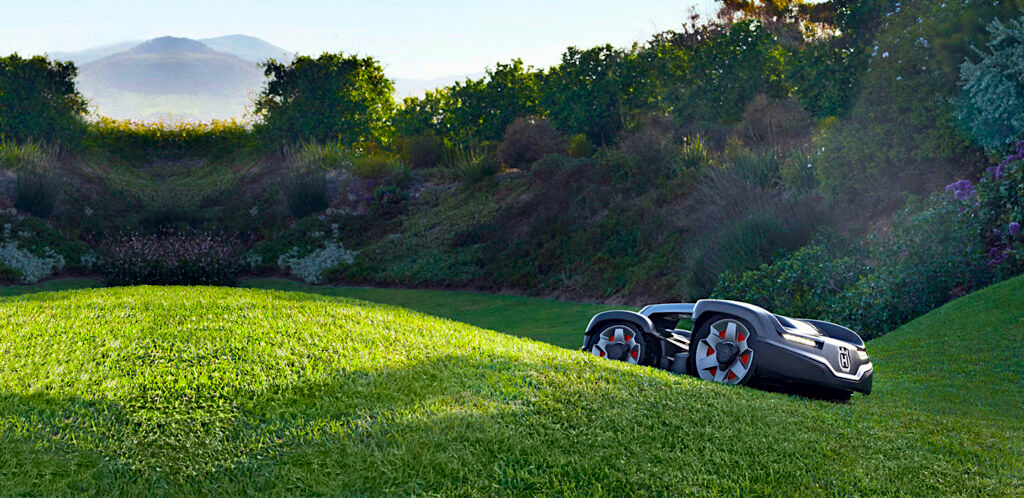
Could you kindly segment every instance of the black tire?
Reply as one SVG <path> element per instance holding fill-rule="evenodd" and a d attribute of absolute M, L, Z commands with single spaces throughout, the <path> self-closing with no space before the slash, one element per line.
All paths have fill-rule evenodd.
<path fill-rule="evenodd" d="M 649 364 L 648 356 L 649 352 L 648 343 L 647 339 L 637 326 L 631 323 L 624 321 L 610 321 L 602 323 L 595 327 L 594 332 L 587 337 L 587 342 L 585 348 L 585 352 L 593 354 L 594 347 L 600 343 L 603 335 L 605 335 L 609 329 L 618 328 L 628 330 L 630 336 L 639 346 L 638 358 L 636 360 L 636 364 L 641 365 Z M 628 361 L 623 358 L 607 358 L 616 361 Z"/>
<path fill-rule="evenodd" d="M 734 384 L 741 385 L 746 385 L 756 378 L 756 368 L 759 357 L 757 343 L 757 331 L 747 320 L 726 314 L 716 314 L 702 321 L 700 326 L 693 332 L 690 342 L 690 349 L 687 360 L 686 371 L 688 375 L 701 378 L 697 368 L 697 352 L 701 341 L 707 339 L 711 332 L 712 325 L 726 319 L 737 322 L 745 327 L 748 333 L 746 339 L 748 347 L 753 352 L 751 361 L 743 377 Z"/>

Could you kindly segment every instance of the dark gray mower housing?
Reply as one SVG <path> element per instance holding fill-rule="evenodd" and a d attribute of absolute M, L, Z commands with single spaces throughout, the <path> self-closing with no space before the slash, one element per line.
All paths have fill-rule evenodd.
<path fill-rule="evenodd" d="M 873 367 L 863 341 L 858 334 L 842 326 L 818 320 L 797 319 L 776 315 L 755 305 L 732 301 L 706 299 L 691 303 L 671 303 L 648 305 L 638 312 L 618 310 L 599 313 L 592 318 L 585 332 L 582 350 L 601 357 L 693 375 L 703 379 L 729 384 L 756 384 L 787 388 L 804 389 L 830 397 L 848 398 L 851 392 L 871 393 Z M 692 330 L 676 328 L 687 320 L 692 322 Z"/>

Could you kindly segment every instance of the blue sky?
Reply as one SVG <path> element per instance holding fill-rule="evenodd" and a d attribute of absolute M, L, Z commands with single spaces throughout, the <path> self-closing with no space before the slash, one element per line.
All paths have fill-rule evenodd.
<path fill-rule="evenodd" d="M 0 19 L 0 55 L 16 51 L 24 55 L 56 51 L 72 51 L 128 40 L 141 40 L 166 35 L 200 38 L 231 34 L 253 35 L 300 54 L 318 54 L 326 50 L 371 55 L 382 61 L 391 77 L 430 78 L 477 72 L 496 62 L 518 57 L 540 68 L 556 62 L 566 45 L 589 46 L 606 42 L 625 47 L 656 32 L 680 26 L 692 6 L 704 15 L 715 12 L 712 0 L 654 1 L 569 0 L 522 0 L 511 2 L 383 0 L 372 2 L 314 0 L 289 2 L 201 0 L 131 1 L 44 0 L 38 1 L 0 0 L 4 14 Z"/>

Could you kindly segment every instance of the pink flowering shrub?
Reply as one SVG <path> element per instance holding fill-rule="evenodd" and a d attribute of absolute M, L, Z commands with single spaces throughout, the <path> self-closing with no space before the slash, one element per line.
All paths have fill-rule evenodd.
<path fill-rule="evenodd" d="M 104 272 L 110 285 L 233 285 L 241 269 L 236 252 L 237 242 L 221 235 L 193 231 L 189 232 L 168 232 L 148 235 L 130 234 L 111 240 L 104 252 Z"/>

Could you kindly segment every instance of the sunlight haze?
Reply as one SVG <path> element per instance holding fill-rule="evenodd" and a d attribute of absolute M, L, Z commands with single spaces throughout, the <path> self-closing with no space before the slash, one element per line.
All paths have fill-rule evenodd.
<path fill-rule="evenodd" d="M 679 27 L 692 7 L 705 15 L 714 12 L 714 4 L 706 0 L 629 2 L 604 0 L 590 1 L 547 1 L 529 0 L 514 4 L 460 1 L 422 2 L 404 0 L 373 2 L 298 1 L 286 6 L 278 2 L 182 1 L 177 2 L 57 1 L 40 2 L 6 2 L 5 15 L 0 21 L 0 53 L 18 52 L 27 55 L 57 52 L 73 52 L 125 41 L 142 41 L 166 35 L 197 39 L 238 33 L 258 37 L 278 46 L 305 55 L 319 55 L 323 51 L 368 54 L 382 61 L 390 77 L 429 79 L 480 72 L 490 65 L 517 57 L 539 68 L 557 63 L 563 50 L 571 44 L 582 47 L 608 43 L 623 47 L 646 39 L 653 33 Z"/>

